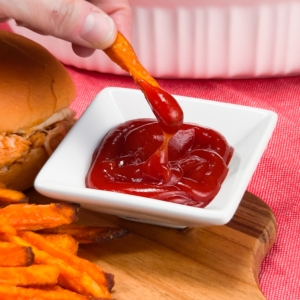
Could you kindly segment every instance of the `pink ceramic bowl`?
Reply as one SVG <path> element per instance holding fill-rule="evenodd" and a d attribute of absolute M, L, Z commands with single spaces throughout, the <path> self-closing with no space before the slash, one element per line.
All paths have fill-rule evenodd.
<path fill-rule="evenodd" d="M 133 36 L 132 43 L 141 62 L 154 77 L 162 78 L 166 77 L 181 78 L 223 78 L 262 77 L 292 75 L 300 74 L 300 1 L 292 0 L 153 0 L 129 0 L 133 10 Z M 114 64 L 100 51 L 89 58 L 79 58 L 73 53 L 69 43 L 50 37 L 42 36 L 31 32 L 24 28 L 15 26 L 14 22 L 10 22 L 12 29 L 16 32 L 37 41 L 48 49 L 65 64 L 85 69 L 115 74 L 125 74 L 122 70 Z"/>

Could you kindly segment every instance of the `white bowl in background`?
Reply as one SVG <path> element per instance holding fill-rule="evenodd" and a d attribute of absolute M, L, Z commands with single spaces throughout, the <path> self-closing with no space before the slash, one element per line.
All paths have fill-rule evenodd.
<path fill-rule="evenodd" d="M 204 208 L 199 208 L 142 197 L 119 193 L 86 188 L 85 183 L 85 178 L 90 166 L 93 153 L 100 141 L 110 129 L 125 121 L 140 118 L 155 118 L 141 91 L 121 88 L 106 88 L 99 93 L 56 150 L 39 173 L 35 181 L 35 187 L 38 192 L 52 198 L 80 203 L 82 207 L 108 214 L 116 215 L 136 221 L 157 224 L 170 227 L 201 226 L 221 225 L 226 223 L 232 218 L 239 204 L 272 134 L 277 121 L 277 115 L 273 112 L 266 110 L 185 97 L 181 96 L 175 96 L 184 111 L 185 121 L 212 128 L 223 134 L 235 151 L 229 166 L 229 172 L 217 196 Z"/>
<path fill-rule="evenodd" d="M 300 23 L 300 1 L 293 0 L 153 0 L 129 0 L 133 10 L 133 31 L 132 44 L 141 62 L 154 77 L 161 78 L 221 78 L 262 77 L 292 75 L 300 74 L 300 37 L 299 33 Z M 43 36 L 21 27 L 16 26 L 14 21 L 9 21 L 10 25 L 15 32 L 35 40 L 44 46 L 65 64 L 89 70 L 115 74 L 125 74 L 122 70 L 108 59 L 103 52 L 99 51 L 89 58 L 80 58 L 74 54 L 69 43 L 47 36 Z"/>

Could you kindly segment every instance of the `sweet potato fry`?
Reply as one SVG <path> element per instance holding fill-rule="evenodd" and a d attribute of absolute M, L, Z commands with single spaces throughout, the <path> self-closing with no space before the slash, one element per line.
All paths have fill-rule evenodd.
<path fill-rule="evenodd" d="M 101 298 L 88 297 L 63 289 L 45 290 L 47 289 L 29 288 L 19 287 L 7 285 L 0 285 L 0 299 L 11 300 L 17 300 L 15 299 L 24 300 L 33 300 L 31 299 L 40 300 L 96 300 L 101 300 Z"/>
<path fill-rule="evenodd" d="M 52 203 L 50 204 L 41 205 L 29 204 L 12 204 L 0 209 L 0 218 L 3 217 L 9 220 L 9 224 L 17 230 L 35 230 L 47 228 L 56 227 L 62 225 L 69 224 L 78 220 L 79 205 L 75 204 Z"/>
<path fill-rule="evenodd" d="M 33 263 L 34 259 L 34 256 L 31 247 L 26 246 L 22 246 L 11 243 L 5 242 L 0 242 L 0 266 L 3 267 L 22 267 L 29 266 Z"/>
<path fill-rule="evenodd" d="M 0 202 L 1 204 L 20 203 L 24 203 L 28 201 L 28 197 L 26 195 L 19 191 L 3 188 L 0 187 Z"/>
<path fill-rule="evenodd" d="M 0 233 L 7 233 L 12 235 L 16 235 L 17 233 L 16 229 L 12 226 L 11 226 L 9 221 L 7 217 L 3 216 L 0 215 Z"/>
<path fill-rule="evenodd" d="M 115 42 L 107 49 L 103 50 L 109 57 L 113 61 L 132 76 L 135 82 L 137 82 L 142 79 L 144 80 L 153 86 L 159 86 L 155 79 L 154 79 L 140 63 L 136 55 L 134 50 L 131 45 L 121 33 L 118 33 Z"/>
<path fill-rule="evenodd" d="M 126 229 L 114 227 L 87 226 L 74 224 L 70 224 L 61 226 L 49 229 L 42 230 L 38 232 L 44 233 L 63 234 L 68 234 L 72 236 L 81 244 L 97 243 L 101 243 L 122 237 L 130 232 Z"/>
<path fill-rule="evenodd" d="M 78 242 L 71 236 L 73 235 L 62 233 L 52 234 L 48 234 L 44 233 L 46 234 L 41 234 L 43 238 L 47 239 L 46 240 L 54 245 L 56 245 L 60 248 L 66 251 L 75 255 L 76 253 L 77 255 L 78 247 Z"/>
<path fill-rule="evenodd" d="M 24 286 L 45 285 L 53 285 L 57 284 L 59 273 L 58 267 L 45 265 L 34 265 L 26 267 L 0 267 L 0 285 L 4 284 L 18 286 Z"/>
<path fill-rule="evenodd" d="M 105 273 L 99 268 L 88 261 L 66 252 L 58 247 L 53 245 L 45 240 L 43 237 L 35 233 L 27 231 L 29 232 L 20 232 L 20 237 L 7 234 L 2 234 L 1 239 L 20 245 L 31 246 L 34 253 L 36 263 L 39 264 L 53 265 L 58 267 L 60 272 L 59 280 L 59 284 L 71 290 L 84 295 L 97 298 L 110 299 L 110 293 L 106 285 L 102 283 L 106 280 Z M 97 278 L 97 274 L 102 280 L 97 281 L 92 278 Z M 90 276 L 91 273 L 94 277 Z"/>
<path fill-rule="evenodd" d="M 107 282 L 107 278 L 105 273 L 99 267 L 92 263 L 86 260 L 66 252 L 59 248 L 59 247 L 48 242 L 40 235 L 36 233 L 28 231 L 19 232 L 19 237 L 20 237 L 32 245 L 40 250 L 47 252 L 47 253 L 68 263 L 69 266 L 73 267 L 81 272 L 85 272 L 96 282 L 100 285 L 107 287 L 111 289 L 110 283 Z"/>
<path fill-rule="evenodd" d="M 92 263 L 86 260 L 76 256 L 64 251 L 58 247 L 46 241 L 43 237 L 36 233 L 28 231 L 23 232 L 19 232 L 19 236 L 26 241 L 38 249 L 44 251 L 53 256 L 66 262 L 70 266 L 82 273 L 85 273 L 93 279 L 99 286 L 104 287 L 109 290 L 112 288 L 111 283 L 107 282 L 107 278 L 105 273 L 99 267 Z"/>

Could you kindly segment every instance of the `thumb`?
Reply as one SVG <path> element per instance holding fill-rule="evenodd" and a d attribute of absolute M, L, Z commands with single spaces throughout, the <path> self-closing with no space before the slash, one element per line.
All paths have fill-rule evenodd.
<path fill-rule="evenodd" d="M 116 37 L 117 31 L 115 23 L 109 16 L 96 6 L 86 1 L 78 0 L 57 0 L 53 1 L 45 0 L 25 0 L 21 1 L 17 0 L 4 1 L 0 0 L 0 18 L 12 18 L 16 20 L 17 24 L 21 25 L 40 33 L 54 36 L 80 46 L 97 49 L 104 49 L 110 46 L 114 41 Z"/>

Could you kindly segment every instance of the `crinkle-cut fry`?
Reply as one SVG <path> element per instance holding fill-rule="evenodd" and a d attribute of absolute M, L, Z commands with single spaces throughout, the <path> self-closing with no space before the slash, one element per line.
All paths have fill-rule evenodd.
<path fill-rule="evenodd" d="M 28 197 L 24 194 L 22 192 L 10 189 L 2 188 L 0 186 L 0 202 L 1 204 L 20 203 L 24 203 L 28 202 Z"/>
<path fill-rule="evenodd" d="M 113 61 L 132 76 L 135 82 L 137 82 L 140 80 L 144 80 L 153 86 L 159 86 L 157 82 L 148 72 L 139 61 L 135 52 L 132 46 L 122 34 L 118 31 L 117 37 L 114 43 L 108 48 L 103 50 L 109 57 Z"/>
<path fill-rule="evenodd" d="M 87 274 L 88 270 L 76 269 L 76 264 L 71 264 L 72 259 L 68 260 L 65 260 L 61 257 L 56 256 L 57 252 L 60 253 L 64 253 L 64 251 L 56 247 L 55 247 L 40 236 L 32 232 L 23 232 L 23 237 L 25 233 L 30 233 L 39 237 L 35 239 L 44 244 L 42 248 L 46 250 L 44 251 L 39 249 L 30 242 L 20 237 L 7 234 L 2 234 L 1 239 L 20 245 L 31 246 L 34 254 L 35 259 L 34 260 L 36 264 L 40 264 L 53 265 L 58 267 L 60 271 L 59 284 L 65 284 L 62 286 L 80 294 L 97 298 L 110 299 L 110 293 L 106 287 L 106 286 L 98 284 L 94 279 Z M 94 265 L 86 260 L 87 263 L 85 264 L 86 268 L 92 269 L 91 265 Z M 51 254 L 47 252 L 53 248 L 56 248 L 56 251 L 50 251 L 51 252 L 56 252 Z M 68 256 L 76 257 L 75 255 L 69 254 Z M 89 273 L 93 271 L 91 269 Z"/>
<path fill-rule="evenodd" d="M 0 285 L 0 299 L 7 300 L 65 300 L 101 300 L 104 298 L 99 298 L 84 296 L 74 292 L 60 288 L 51 290 L 35 288 L 28 288 L 6 285 Z"/>
<path fill-rule="evenodd" d="M 53 285 L 57 284 L 59 275 L 60 273 L 58 267 L 54 266 L 46 265 L 32 265 L 25 267 L 0 267 L 0 285 L 4 284 L 8 285 L 19 286 L 25 286 L 46 285 Z"/>
<path fill-rule="evenodd" d="M 0 266 L 3 267 L 23 267 L 32 265 L 32 264 L 34 260 L 34 255 L 32 250 L 31 247 L 18 245 L 8 242 L 0 242 Z"/>
<path fill-rule="evenodd" d="M 60 248 L 72 254 L 76 255 L 78 251 L 78 241 L 74 239 L 74 238 L 72 235 L 64 233 L 45 233 L 41 234 L 41 236 L 54 245 L 56 245 Z"/>
<path fill-rule="evenodd" d="M 79 212 L 80 205 L 76 204 L 52 203 L 50 204 L 41 205 L 31 204 L 12 204 L 0 209 L 0 218 L 3 217 L 8 219 L 11 226 L 18 230 L 37 230 L 47 228 L 56 227 L 62 225 L 69 224 L 78 220 Z"/>
<path fill-rule="evenodd" d="M 63 233 L 71 235 L 81 244 L 97 243 L 101 243 L 109 241 L 118 238 L 122 237 L 130 232 L 127 229 L 115 227 L 88 226 L 86 225 L 68 224 L 70 225 L 63 225 L 58 227 L 42 230 L 38 232 L 44 233 L 63 234 Z"/>

